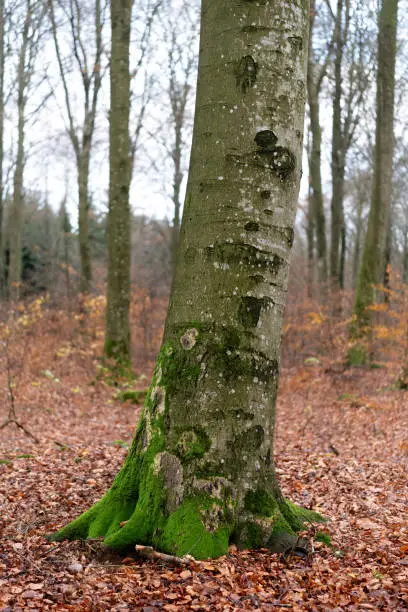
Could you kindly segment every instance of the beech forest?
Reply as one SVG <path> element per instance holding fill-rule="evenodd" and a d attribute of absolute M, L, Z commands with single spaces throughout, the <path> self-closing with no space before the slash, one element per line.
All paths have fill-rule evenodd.
<path fill-rule="evenodd" d="M 408 609 L 408 40 L 407 0 L 0 0 L 0 611 L 276 611 L 402 611 Z"/>

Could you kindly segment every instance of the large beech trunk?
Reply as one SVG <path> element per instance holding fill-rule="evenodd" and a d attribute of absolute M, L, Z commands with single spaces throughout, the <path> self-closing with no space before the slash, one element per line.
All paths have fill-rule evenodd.
<path fill-rule="evenodd" d="M 273 443 L 281 332 L 301 166 L 309 5 L 307 0 L 224 2 L 203 0 L 199 73 L 192 156 L 180 240 L 180 248 L 162 346 L 132 448 L 110 491 L 95 506 L 55 535 L 55 539 L 104 536 L 107 546 L 120 549 L 136 543 L 150 544 L 168 553 L 205 558 L 224 554 L 231 540 L 243 547 L 269 546 L 273 550 L 284 550 L 296 541 L 295 533 L 312 513 L 300 509 L 284 499 L 276 481 L 273 463 Z"/>

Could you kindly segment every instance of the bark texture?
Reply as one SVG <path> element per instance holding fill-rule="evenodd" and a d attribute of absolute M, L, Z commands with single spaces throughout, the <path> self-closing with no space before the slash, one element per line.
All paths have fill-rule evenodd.
<path fill-rule="evenodd" d="M 377 109 L 376 128 L 376 136 L 373 187 L 368 224 L 358 281 L 354 311 L 355 316 L 354 335 L 358 337 L 366 333 L 370 325 L 370 312 L 368 307 L 374 303 L 376 298 L 374 284 L 383 284 L 384 276 L 387 236 L 389 224 L 389 213 L 392 194 L 392 170 L 394 139 L 394 107 L 397 12 L 398 0 L 383 0 L 380 13 L 379 26 L 378 51 L 377 91 L 376 104 Z M 357 354 L 360 360 L 363 353 L 358 349 Z M 351 362 L 355 361 L 351 355 Z"/>
<path fill-rule="evenodd" d="M 110 176 L 108 230 L 108 283 L 105 354 L 123 363 L 130 362 L 130 333 L 129 316 L 130 294 L 130 213 L 129 199 L 130 171 L 130 150 L 129 127 L 130 93 L 129 54 L 131 14 L 132 0 L 111 0 L 111 56 L 110 69 L 111 91 L 110 120 Z"/>
<path fill-rule="evenodd" d="M 281 331 L 301 167 L 309 5 L 306 0 L 223 2 L 203 1 L 198 86 L 191 162 L 181 232 L 178 258 L 163 343 L 131 451 L 121 471 L 105 497 L 82 516 L 56 534 L 53 539 L 104 536 L 106 545 L 119 549 L 139 542 L 179 556 L 190 554 L 199 559 L 226 554 L 230 540 L 243 547 L 269 546 L 273 550 L 284 550 L 296 541 L 295 533 L 310 514 L 285 500 L 278 487 L 273 464 L 273 440 L 279 369 Z"/>
<path fill-rule="evenodd" d="M 23 220 L 23 210 L 24 202 L 23 185 L 24 163 L 25 131 L 25 114 L 28 79 L 26 72 L 26 65 L 29 43 L 29 34 L 32 16 L 32 8 L 29 0 L 26 5 L 26 14 L 23 28 L 17 75 L 17 108 L 18 112 L 17 129 L 17 151 L 13 181 L 13 196 L 10 215 L 9 240 L 10 257 L 8 275 L 8 293 L 9 299 L 15 302 L 19 300 L 21 280 L 21 240 Z"/>
<path fill-rule="evenodd" d="M 0 0 L 0 295 L 4 295 L 4 285 L 5 281 L 4 270 L 4 236 L 3 232 L 4 200 L 4 183 L 3 178 L 4 156 L 4 112 L 5 108 L 4 91 L 5 52 L 5 11 L 4 0 Z"/>
<path fill-rule="evenodd" d="M 327 57 L 322 66 L 317 66 L 314 58 L 313 47 L 313 29 L 316 12 L 315 5 L 315 0 L 312 0 L 310 11 L 310 32 L 307 77 L 307 93 L 310 116 L 311 146 L 309 161 L 310 183 L 311 195 L 310 210 L 311 214 L 310 219 L 314 220 L 314 229 L 316 233 L 317 261 L 318 281 L 324 283 L 327 279 L 327 257 L 326 226 L 321 174 L 321 145 L 322 135 L 320 123 L 320 111 L 319 96 L 322 82 L 326 73 Z"/>
<path fill-rule="evenodd" d="M 332 180 L 331 223 L 330 273 L 332 282 L 339 284 L 340 247 L 345 229 L 344 218 L 344 187 L 346 150 L 343 136 L 342 113 L 342 75 L 343 49 L 347 35 L 347 26 L 343 26 L 343 15 L 344 5 L 347 3 L 345 21 L 348 22 L 349 3 L 342 0 L 337 0 L 337 10 L 334 31 L 334 44 L 335 48 L 334 69 L 333 113 L 332 128 L 332 153 L 331 158 Z"/>

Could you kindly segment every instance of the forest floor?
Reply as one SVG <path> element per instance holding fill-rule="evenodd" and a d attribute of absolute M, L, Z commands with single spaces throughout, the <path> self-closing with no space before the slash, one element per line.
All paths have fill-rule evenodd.
<path fill-rule="evenodd" d="M 6 418 L 11 404 L 7 386 L 13 391 L 17 419 L 40 441 L 36 444 L 12 423 L 0 431 L 0 610 L 65 610 L 86 611 L 115 610 L 172 611 L 183 610 L 408 610 L 408 394 L 394 389 L 395 373 L 392 369 L 344 369 L 324 361 L 283 370 L 281 377 L 276 446 L 276 467 L 283 492 L 291 500 L 321 512 L 329 521 L 323 526 L 311 526 L 308 534 L 313 551 L 305 558 L 272 554 L 267 551 L 236 551 L 232 546 L 228 555 L 220 559 L 194 563 L 190 568 L 104 553 L 99 542 L 78 542 L 48 543 L 43 536 L 62 526 L 101 497 L 122 464 L 133 436 L 140 408 L 129 403 L 121 403 L 114 399 L 117 390 L 95 377 L 102 341 L 97 333 L 95 339 L 60 338 L 57 320 L 39 338 L 13 353 L 10 343 L 0 378 L 4 395 L 0 407 L 0 423 Z M 149 381 L 142 377 L 138 387 L 145 388 Z M 23 358 L 24 364 L 17 376 L 15 369 Z M 321 543 L 322 531 L 328 535 Z"/>

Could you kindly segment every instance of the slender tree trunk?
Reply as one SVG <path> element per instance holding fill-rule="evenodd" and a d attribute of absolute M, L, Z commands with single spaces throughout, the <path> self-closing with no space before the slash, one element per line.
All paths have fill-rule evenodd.
<path fill-rule="evenodd" d="M 59 215 L 60 226 L 59 230 L 62 237 L 62 251 L 63 265 L 65 281 L 65 285 L 68 308 L 69 313 L 72 309 L 71 304 L 71 280 L 70 269 L 71 263 L 70 252 L 70 248 L 71 226 L 66 208 L 66 194 L 61 203 Z"/>
<path fill-rule="evenodd" d="M 3 228 L 4 206 L 4 185 L 3 181 L 4 157 L 4 81 L 5 59 L 5 43 L 4 39 L 5 33 L 5 19 L 4 0 L 0 0 L 0 296 L 5 293 L 4 257 L 4 233 Z"/>
<path fill-rule="evenodd" d="M 78 182 L 78 200 L 79 204 L 78 213 L 78 229 L 80 257 L 80 286 L 79 288 L 81 293 L 89 293 L 91 288 L 92 276 L 92 262 L 90 241 L 89 234 L 89 195 L 88 191 L 89 171 L 90 156 L 85 152 L 81 151 L 78 156 L 77 162 Z"/>
<path fill-rule="evenodd" d="M 321 141 L 322 137 L 319 112 L 319 93 L 321 78 L 316 75 L 316 67 L 313 60 L 312 40 L 314 16 L 314 0 L 312 4 L 310 20 L 311 32 L 309 40 L 309 54 L 307 76 L 307 90 L 310 115 L 311 142 L 310 163 L 310 172 L 311 194 L 312 201 L 311 206 L 314 215 L 317 253 L 317 262 L 318 280 L 323 283 L 327 281 L 327 254 L 326 227 L 323 195 L 321 173 Z"/>
<path fill-rule="evenodd" d="M 341 237 L 340 246 L 340 257 L 339 280 L 339 285 L 341 289 L 345 289 L 345 267 L 346 263 L 347 243 L 347 231 L 344 216 L 344 209 L 343 214 L 341 234 L 340 239 Z"/>
<path fill-rule="evenodd" d="M 242 547 L 268 546 L 273 550 L 284 550 L 298 542 L 294 532 L 300 529 L 304 512 L 283 498 L 277 483 L 273 463 L 273 441 L 281 333 L 301 167 L 309 3 L 304 0 L 282 0 L 278 2 L 247 2 L 240 12 L 235 1 L 221 2 L 203 0 L 200 58 L 193 145 L 176 272 L 165 329 L 164 341 L 132 448 L 111 489 L 97 505 L 55 535 L 55 539 L 105 536 L 105 545 L 119 549 L 137 543 L 151 544 L 168 553 L 205 558 L 225 554 L 232 539 Z"/>
<path fill-rule="evenodd" d="M 408 284 L 408 227 L 406 226 L 404 234 L 404 238 L 403 259 L 402 276 L 403 282 L 404 284 Z"/>
<path fill-rule="evenodd" d="M 129 53 L 132 0 L 111 0 L 111 59 L 110 68 L 111 90 L 110 121 L 110 174 L 108 230 L 108 285 L 105 354 L 121 362 L 130 362 L 130 335 L 129 316 L 130 294 L 130 224 L 129 188 L 131 175 L 129 127 L 130 93 Z"/>
<path fill-rule="evenodd" d="M 65 103 L 68 119 L 68 132 L 76 157 L 78 181 L 78 226 L 80 261 L 80 292 L 87 293 L 91 290 L 92 276 L 92 261 L 89 231 L 89 196 L 88 189 L 90 160 L 96 116 L 98 97 L 102 81 L 103 39 L 102 33 L 104 24 L 100 0 L 95 0 L 93 7 L 95 39 L 95 52 L 93 58 L 88 52 L 89 47 L 84 39 L 84 33 L 88 29 L 82 27 L 85 7 L 87 3 L 82 3 L 77 0 L 70 0 L 66 3 L 65 10 L 70 15 L 72 54 L 79 72 L 84 102 L 84 118 L 82 126 L 78 129 L 65 71 L 64 60 L 61 51 L 57 22 L 55 14 L 55 0 L 47 0 L 52 32 L 60 76 L 63 88 Z"/>
<path fill-rule="evenodd" d="M 376 301 L 374 285 L 383 283 L 385 264 L 386 243 L 389 221 L 389 212 L 392 193 L 392 169 L 394 138 L 394 108 L 397 13 L 398 0 L 383 0 L 380 13 L 379 26 L 378 51 L 377 91 L 376 104 L 377 111 L 376 124 L 376 137 L 373 186 L 367 233 L 365 239 L 363 257 L 358 281 L 354 311 L 355 317 L 355 323 L 353 331 L 354 336 L 363 335 L 370 327 L 371 316 L 368 307 Z"/>
<path fill-rule="evenodd" d="M 342 234 L 345 230 L 343 205 L 344 197 L 345 155 L 345 150 L 342 125 L 342 114 L 341 110 L 342 92 L 343 29 L 342 24 L 344 0 L 337 0 L 337 10 L 334 37 L 335 50 L 334 75 L 333 115 L 332 130 L 332 158 L 331 162 L 332 174 L 331 230 L 330 276 L 332 281 L 335 285 L 339 286 L 340 247 Z"/>
<path fill-rule="evenodd" d="M 364 200 L 361 194 L 359 194 L 357 204 L 357 212 L 356 233 L 354 249 L 353 264 L 353 288 L 355 289 L 357 284 L 360 261 L 361 251 L 361 243 L 363 228 L 363 212 Z"/>
<path fill-rule="evenodd" d="M 177 252 L 180 228 L 180 212 L 181 208 L 180 195 L 183 176 L 181 169 L 182 155 L 182 125 L 175 125 L 175 141 L 173 155 L 174 168 L 173 175 L 173 195 L 174 213 L 171 242 L 173 274 L 175 270 L 177 258 Z"/>
<path fill-rule="evenodd" d="M 384 262 L 383 279 L 383 285 L 386 291 L 384 293 L 384 301 L 389 304 L 389 294 L 387 290 L 390 288 L 390 271 L 392 252 L 392 232 L 391 219 L 389 216 L 388 222 L 388 226 L 386 238 L 386 242 Z"/>
<path fill-rule="evenodd" d="M 29 31 L 31 19 L 31 5 L 30 0 L 28 0 L 26 6 L 26 15 L 23 29 L 21 46 L 19 55 L 19 59 L 17 79 L 17 109 L 18 113 L 17 136 L 17 152 L 13 183 L 13 198 L 11 207 L 9 241 L 10 259 L 8 275 L 8 289 L 9 297 L 13 302 L 17 302 L 20 296 L 21 274 L 21 239 L 23 220 L 23 210 L 24 202 L 23 185 L 24 163 L 25 117 L 26 95 L 26 61 Z"/>
<path fill-rule="evenodd" d="M 314 223 L 315 217 L 313 205 L 313 199 L 311 185 L 311 178 L 309 175 L 308 205 L 307 224 L 306 232 L 307 236 L 307 255 L 308 277 L 308 296 L 312 298 L 314 291 L 314 243 L 315 225 Z"/>

